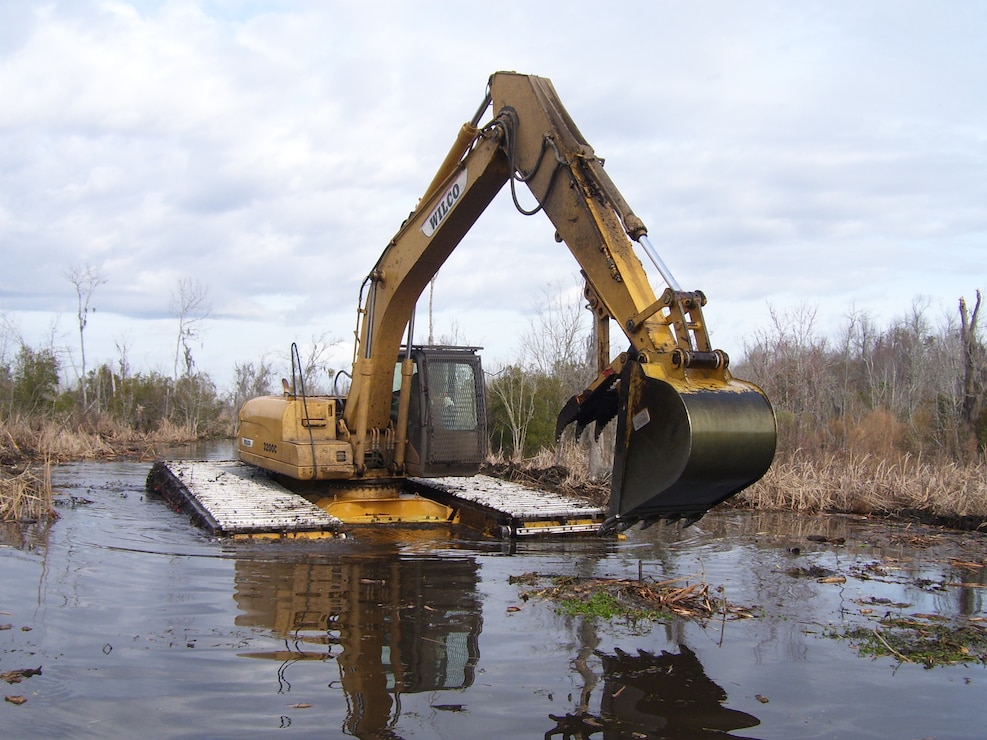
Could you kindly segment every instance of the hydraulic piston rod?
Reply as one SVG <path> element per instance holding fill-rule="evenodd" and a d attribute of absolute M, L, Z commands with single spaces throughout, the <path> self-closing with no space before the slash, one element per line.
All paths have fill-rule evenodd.
<path fill-rule="evenodd" d="M 682 291 L 678 282 L 671 273 L 669 269 L 650 241 L 647 235 L 641 235 L 637 242 L 644 248 L 646 253 L 656 267 L 668 286 L 674 291 Z"/>

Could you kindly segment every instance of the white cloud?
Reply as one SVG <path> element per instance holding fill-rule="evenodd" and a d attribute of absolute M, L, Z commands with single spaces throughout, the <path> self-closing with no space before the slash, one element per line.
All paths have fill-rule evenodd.
<path fill-rule="evenodd" d="M 222 383 L 234 364 L 324 333 L 350 342 L 360 282 L 419 197 L 462 122 L 474 114 L 490 72 L 506 68 L 548 76 L 683 286 L 705 290 L 714 340 L 739 357 L 744 337 L 766 321 L 767 305 L 815 304 L 833 326 L 854 304 L 887 319 L 905 311 L 917 294 L 936 295 L 948 307 L 986 282 L 982 259 L 987 228 L 987 152 L 986 11 L 973 0 L 945 6 L 919 2 L 620 3 L 606 12 L 587 0 L 449 8 L 437 3 L 167 1 L 0 3 L 0 99 L 16 102 L 0 107 L 0 312 L 17 320 L 28 340 L 45 341 L 55 316 L 72 316 L 74 295 L 63 271 L 87 263 L 105 273 L 86 338 L 96 361 L 113 360 L 120 336 L 130 336 L 133 366 L 171 367 L 169 295 L 184 276 L 207 284 L 214 314 L 197 362 Z M 505 361 L 543 287 L 578 271 L 544 217 L 520 218 L 503 193 L 440 272 L 436 294 L 442 319 Z M 65 344 L 72 347 L 71 320 L 59 322 Z"/>

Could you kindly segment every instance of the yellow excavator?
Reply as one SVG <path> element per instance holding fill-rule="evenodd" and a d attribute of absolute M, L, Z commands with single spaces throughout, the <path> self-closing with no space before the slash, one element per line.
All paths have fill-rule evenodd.
<path fill-rule="evenodd" d="M 501 71 L 490 76 L 486 97 L 471 121 L 465 124 L 421 200 L 382 253 L 360 290 L 355 348 L 348 392 L 307 396 L 299 374 L 281 395 L 250 399 L 239 412 L 238 459 L 299 483 L 306 496 L 344 521 L 359 521 L 368 509 L 405 508 L 396 516 L 412 522 L 418 514 L 394 490 L 404 479 L 475 475 L 487 454 L 487 412 L 483 374 L 476 348 L 419 346 L 414 343 L 414 313 L 419 296 L 494 197 L 508 183 L 517 208 L 527 216 L 543 210 L 578 263 L 585 280 L 585 296 L 596 322 L 598 377 L 560 411 L 557 433 L 573 422 L 579 430 L 616 419 L 616 444 L 606 531 L 618 531 L 639 522 L 696 518 L 759 479 L 773 462 L 777 427 L 770 403 L 759 387 L 730 375 L 728 355 L 712 347 L 702 310 L 707 300 L 702 292 L 682 290 L 648 239 L 646 226 L 631 210 L 577 128 L 548 78 Z M 637 245 L 654 263 L 668 287 L 657 297 L 636 250 Z M 611 359 L 608 335 L 611 319 L 622 328 L 630 347 Z M 533 209 L 522 209 L 515 190 L 522 182 L 538 202 Z M 420 500 L 422 522 L 434 516 Z M 492 119 L 479 124 L 492 106 Z"/>

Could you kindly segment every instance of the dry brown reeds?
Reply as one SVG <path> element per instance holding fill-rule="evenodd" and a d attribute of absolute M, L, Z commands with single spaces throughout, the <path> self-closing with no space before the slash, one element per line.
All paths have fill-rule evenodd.
<path fill-rule="evenodd" d="M 590 478 L 586 455 L 572 445 L 561 445 L 559 452 L 543 449 L 533 458 L 517 461 L 507 461 L 500 457 L 488 459 L 485 470 L 488 474 L 515 482 L 581 497 L 599 506 L 605 506 L 609 495 L 609 475 L 599 479 Z"/>
<path fill-rule="evenodd" d="M 987 524 L 987 463 L 982 460 L 967 464 L 950 461 L 933 461 L 906 454 L 842 456 L 823 456 L 797 453 L 780 456 L 762 479 L 731 500 L 731 504 L 766 511 L 791 511 L 811 513 L 833 512 L 893 516 L 918 516 L 941 521 L 962 521 L 964 526 Z M 520 481 L 586 496 L 595 502 L 605 504 L 609 493 L 609 480 L 589 481 L 585 461 L 571 446 L 556 456 L 546 450 L 533 459 L 508 466 L 510 476 Z"/>
<path fill-rule="evenodd" d="M 784 460 L 777 460 L 764 477 L 737 497 L 739 503 L 763 510 L 787 510 L 805 512 L 828 511 L 885 515 L 920 514 L 936 518 L 987 519 L 987 467 L 983 461 L 966 465 L 953 462 L 930 462 L 914 456 L 904 455 L 892 460 L 868 456 L 854 457 L 833 456 L 817 458 L 795 454 Z"/>
<path fill-rule="evenodd" d="M 39 472 L 29 466 L 20 472 L 15 474 L 0 471 L 0 521 L 29 522 L 57 518 L 53 505 L 53 495 L 50 472 L 50 463 L 45 460 Z"/>
<path fill-rule="evenodd" d="M 56 462 L 70 460 L 95 459 L 105 455 L 112 448 L 98 432 L 81 431 L 53 420 L 30 420 L 19 417 L 15 417 L 0 424 L 0 456 L 5 463 L 19 463 L 36 462 L 44 460 Z"/>
<path fill-rule="evenodd" d="M 104 416 L 75 425 L 54 419 L 32 419 L 13 417 L 0 423 L 0 463 L 19 472 L 0 472 L 0 521 L 34 521 L 58 516 L 52 507 L 51 465 L 67 461 L 108 459 L 120 456 L 143 459 L 153 458 L 155 444 L 170 445 L 194 440 L 184 428 L 165 422 L 152 433 L 141 432 Z"/>
<path fill-rule="evenodd" d="M 0 423 L 0 462 L 21 464 L 49 460 L 54 463 L 69 461 L 107 459 L 121 456 L 142 459 L 153 459 L 155 445 L 167 446 L 195 441 L 195 437 L 182 427 L 165 421 L 155 431 L 145 432 L 136 430 L 110 418 L 102 417 L 77 425 L 52 419 L 30 420 L 16 417 Z"/>

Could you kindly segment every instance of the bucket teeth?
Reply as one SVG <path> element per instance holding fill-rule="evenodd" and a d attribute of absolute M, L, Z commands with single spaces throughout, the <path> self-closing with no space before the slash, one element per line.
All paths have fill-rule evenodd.
<path fill-rule="evenodd" d="M 576 422 L 576 439 L 580 437 L 584 429 L 592 423 L 596 423 L 594 434 L 598 438 L 603 429 L 617 414 L 619 403 L 619 394 L 614 385 L 619 376 L 613 374 L 608 376 L 603 383 L 593 389 L 587 390 L 569 399 L 558 416 L 555 433 L 556 441 L 561 438 L 562 433 L 569 424 Z"/>

